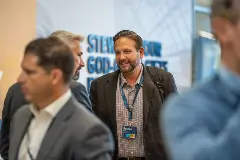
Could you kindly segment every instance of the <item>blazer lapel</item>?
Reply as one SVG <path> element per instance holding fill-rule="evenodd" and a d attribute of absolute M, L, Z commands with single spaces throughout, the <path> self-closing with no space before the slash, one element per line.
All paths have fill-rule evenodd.
<path fill-rule="evenodd" d="M 145 127 L 146 126 L 149 112 L 149 108 L 151 104 L 151 100 L 153 96 L 154 88 L 154 84 L 151 79 L 147 72 L 146 68 L 144 67 L 143 66 L 144 70 L 143 73 L 144 77 L 143 84 L 143 119 L 144 129 Z"/>
<path fill-rule="evenodd" d="M 111 122 L 114 128 L 115 131 L 116 129 L 116 92 L 118 77 L 120 70 L 116 71 L 108 78 L 105 86 L 106 94 L 106 102 L 108 111 L 111 118 Z M 151 100 L 153 96 L 154 88 L 154 84 L 148 74 L 145 68 L 146 67 L 143 67 L 144 71 L 143 72 L 144 77 L 143 84 L 143 117 L 144 129 L 145 127 L 147 122 L 149 110 L 149 108 L 151 104 Z"/>
<path fill-rule="evenodd" d="M 39 151 L 36 159 L 39 160 L 44 160 L 45 158 L 52 149 L 52 148 L 56 143 L 62 132 L 66 126 L 66 125 L 64 122 L 73 114 L 74 110 L 74 100 L 75 100 L 72 96 L 56 116 L 53 120 L 43 140 Z"/>
<path fill-rule="evenodd" d="M 119 72 L 119 70 L 116 71 L 107 79 L 105 87 L 106 93 L 106 102 L 108 111 L 111 118 L 111 122 L 114 128 L 115 131 L 116 129 L 116 91 L 118 78 Z"/>
<path fill-rule="evenodd" d="M 14 121 L 13 132 L 11 137 L 12 139 L 10 143 L 10 150 L 12 151 L 11 154 L 14 155 L 14 159 L 18 159 L 18 154 L 20 147 L 22 141 L 27 130 L 33 116 L 29 109 L 27 109 L 27 111 L 22 116 L 20 120 Z"/>

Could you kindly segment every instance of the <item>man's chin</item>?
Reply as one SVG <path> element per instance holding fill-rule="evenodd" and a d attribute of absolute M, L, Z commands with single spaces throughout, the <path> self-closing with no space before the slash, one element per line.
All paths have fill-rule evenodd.
<path fill-rule="evenodd" d="M 32 97 L 30 95 L 26 94 L 25 93 L 24 97 L 26 101 L 31 102 L 32 101 Z"/>
<path fill-rule="evenodd" d="M 72 79 L 76 81 L 78 80 L 80 76 L 80 72 L 78 70 L 73 77 Z"/>
<path fill-rule="evenodd" d="M 126 74 L 131 73 L 133 71 L 130 67 L 130 69 L 120 69 L 121 73 Z"/>

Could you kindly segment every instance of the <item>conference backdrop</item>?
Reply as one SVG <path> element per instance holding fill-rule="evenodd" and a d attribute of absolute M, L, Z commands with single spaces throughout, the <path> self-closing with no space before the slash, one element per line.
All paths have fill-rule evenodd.
<path fill-rule="evenodd" d="M 127 29 L 132 30 L 139 34 L 144 40 L 143 46 L 145 50 L 145 56 L 142 62 L 146 65 L 154 66 L 162 68 L 172 73 L 175 79 L 177 86 L 180 91 L 187 88 L 191 85 L 192 78 L 191 74 L 192 70 L 192 61 L 193 9 L 192 0 L 186 0 L 182 1 L 178 0 L 66 0 L 37 0 L 37 37 L 45 37 L 57 30 L 65 30 L 85 36 L 87 40 L 82 44 L 84 51 L 83 58 L 87 65 L 81 71 L 79 82 L 80 80 L 88 89 L 92 80 L 107 73 L 112 72 L 118 68 L 115 62 L 115 54 L 113 48 L 113 43 L 112 38 L 118 31 Z"/>

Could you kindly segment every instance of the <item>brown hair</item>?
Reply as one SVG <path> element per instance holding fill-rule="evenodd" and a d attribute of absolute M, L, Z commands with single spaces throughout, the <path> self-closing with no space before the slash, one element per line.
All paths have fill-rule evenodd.
<path fill-rule="evenodd" d="M 141 37 L 136 33 L 133 31 L 127 30 L 123 30 L 119 32 L 113 37 L 114 45 L 115 43 L 118 39 L 119 39 L 123 37 L 131 39 L 135 41 L 136 43 L 136 47 L 135 45 L 136 50 L 138 50 L 142 47 L 143 43 L 143 41 Z"/>
<path fill-rule="evenodd" d="M 239 0 L 212 0 L 211 11 L 211 18 L 217 17 L 221 17 L 225 18 L 234 23 L 238 21 L 240 15 L 240 11 L 239 9 L 240 5 Z"/>
<path fill-rule="evenodd" d="M 68 84 L 72 78 L 74 70 L 74 58 L 70 49 L 63 41 L 56 37 L 50 37 L 48 38 L 42 38 L 36 39 L 32 41 L 26 46 L 25 50 L 24 55 L 28 55 L 30 54 L 35 55 L 38 59 L 38 66 L 42 67 L 43 68 L 48 72 L 52 71 L 51 70 L 56 68 L 61 70 L 63 74 L 63 78 L 65 83 Z"/>

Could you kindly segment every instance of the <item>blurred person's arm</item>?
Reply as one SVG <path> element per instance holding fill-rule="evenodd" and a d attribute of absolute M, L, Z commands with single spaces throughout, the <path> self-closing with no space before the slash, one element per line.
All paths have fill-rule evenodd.
<path fill-rule="evenodd" d="M 12 119 L 13 116 L 18 109 L 22 106 L 28 103 L 25 99 L 23 93 L 22 95 L 21 87 L 19 83 L 14 83 L 9 89 L 6 95 L 6 97 L 4 101 L 4 104 L 2 114 L 2 125 L 0 139 L 0 151 L 1 157 L 5 160 L 9 159 L 8 158 L 9 143 L 10 141 L 9 137 L 10 131 L 10 127 Z"/>
<path fill-rule="evenodd" d="M 176 99 L 170 99 L 163 110 L 162 121 L 163 134 L 165 139 L 167 150 L 172 160 L 232 160 L 239 159 L 240 155 L 240 108 L 237 109 L 235 113 L 231 116 L 220 133 L 214 136 L 208 129 L 207 121 L 204 121 L 204 114 L 208 115 L 208 112 L 204 113 L 200 110 L 203 105 L 208 105 L 201 101 L 192 101 L 186 98 L 184 99 L 177 98 Z"/>
<path fill-rule="evenodd" d="M 6 96 L 5 101 L 4 99 L 4 104 L 2 112 L 2 124 L 0 138 L 0 151 L 1 157 L 5 160 L 9 159 L 8 158 L 9 140 L 10 120 L 11 122 L 11 108 L 12 98 L 13 92 L 12 94 L 12 89 L 10 88 L 7 93 Z"/>

